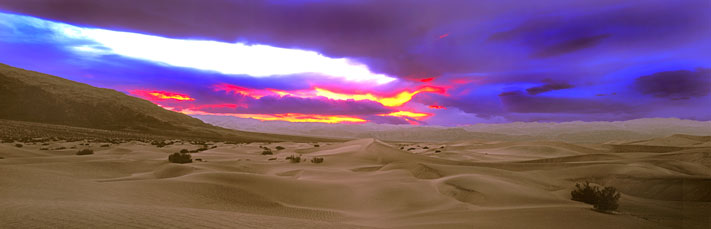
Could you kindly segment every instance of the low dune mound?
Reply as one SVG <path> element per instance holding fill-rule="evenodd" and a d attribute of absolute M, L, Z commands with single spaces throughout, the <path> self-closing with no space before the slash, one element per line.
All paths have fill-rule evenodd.
<path fill-rule="evenodd" d="M 707 143 L 711 142 L 711 136 L 697 136 L 691 135 L 677 134 L 666 137 L 637 141 L 628 142 L 627 144 L 636 145 L 661 146 L 689 147 L 701 146 L 702 145 L 707 145 Z"/>
<path fill-rule="evenodd" d="M 609 179 L 606 183 L 617 188 L 621 192 L 626 195 L 631 195 L 651 199 L 669 201 L 692 201 L 711 202 L 711 178 L 672 177 L 664 178 L 665 177 L 651 178 L 621 178 Z"/>
<path fill-rule="evenodd" d="M 409 162 L 407 163 L 393 163 L 386 165 L 379 169 L 383 171 L 392 170 L 404 170 L 408 171 L 415 177 L 421 179 L 436 179 L 445 176 L 438 170 L 425 163 L 415 163 Z"/>
<path fill-rule="evenodd" d="M 162 166 L 154 171 L 153 173 L 155 177 L 160 179 L 165 178 L 170 178 L 182 176 L 192 173 L 195 169 L 193 167 L 188 165 L 174 164 L 170 163 L 172 164 L 167 164 Z"/>
<path fill-rule="evenodd" d="M 555 157 L 572 156 L 581 155 L 582 153 L 576 151 L 558 147 L 546 145 L 516 145 L 512 146 L 504 147 L 500 148 L 488 149 L 477 150 L 480 152 L 497 155 L 503 155 L 518 156 L 522 158 L 548 158 Z"/>
<path fill-rule="evenodd" d="M 522 161 L 522 163 L 555 163 L 576 162 L 589 162 L 610 161 L 623 159 L 623 157 L 617 155 L 611 154 L 588 154 L 584 155 L 579 155 L 559 157 L 548 158 Z"/>
<path fill-rule="evenodd" d="M 531 187 L 524 183 L 520 183 L 517 179 L 502 179 L 501 177 L 481 174 L 483 175 L 462 175 L 449 177 L 445 179 L 438 180 L 437 187 L 442 194 L 449 196 L 463 202 L 481 206 L 489 206 L 493 207 L 512 206 L 566 203 L 568 200 L 562 199 L 547 191 Z"/>

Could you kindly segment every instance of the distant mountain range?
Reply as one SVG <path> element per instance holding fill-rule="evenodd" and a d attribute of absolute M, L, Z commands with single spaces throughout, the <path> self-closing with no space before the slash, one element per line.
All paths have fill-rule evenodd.
<path fill-rule="evenodd" d="M 255 133 L 225 129 L 207 124 L 200 120 L 181 113 L 166 110 L 146 100 L 130 96 L 114 90 L 94 87 L 89 85 L 46 74 L 21 69 L 2 64 L 0 64 L 0 119 L 60 125 L 117 131 L 136 132 L 160 135 L 228 139 L 253 141 L 308 140 L 313 138 L 303 138 L 270 134 Z"/>
<path fill-rule="evenodd" d="M 390 141 L 437 142 L 471 140 L 494 141 L 541 141 L 556 140 L 583 143 L 601 143 L 616 140 L 638 140 L 668 136 L 676 134 L 711 135 L 711 121 L 704 121 L 684 120 L 672 118 L 653 118 L 611 122 L 573 122 L 553 123 L 521 122 L 494 124 L 479 124 L 454 127 L 432 126 L 421 126 L 378 124 L 333 124 L 311 123 L 265 122 L 249 119 L 226 116 L 195 115 L 193 116 L 211 124 L 227 128 L 249 131 L 257 131 L 269 133 L 286 133 L 309 136 L 352 138 L 374 138 Z"/>

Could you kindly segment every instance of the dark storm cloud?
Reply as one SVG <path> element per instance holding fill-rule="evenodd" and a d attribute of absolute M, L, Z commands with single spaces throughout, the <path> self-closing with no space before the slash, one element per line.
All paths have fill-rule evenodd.
<path fill-rule="evenodd" d="M 530 96 L 518 91 L 500 93 L 499 96 L 503 105 L 507 111 L 517 113 L 564 113 L 579 114 L 602 113 L 628 113 L 636 110 L 625 104 L 609 101 L 587 98 L 568 98 L 537 96 Z"/>
<path fill-rule="evenodd" d="M 546 92 L 555 90 L 559 90 L 573 88 L 574 86 L 568 83 L 564 82 L 555 82 L 551 80 L 544 80 L 545 84 L 543 85 L 530 88 L 526 89 L 527 93 L 531 95 L 535 95 Z"/>
<path fill-rule="evenodd" d="M 677 99 L 688 99 L 692 97 L 699 97 L 709 95 L 711 92 L 711 69 L 698 69 L 694 71 L 683 70 L 658 72 L 651 75 L 643 76 L 636 79 L 634 85 L 636 90 L 646 95 L 662 98 Z"/>
<path fill-rule="evenodd" d="M 607 33 L 603 35 L 598 35 L 573 39 L 569 40 L 563 42 L 539 49 L 536 53 L 532 54 L 532 57 L 538 58 L 542 58 L 560 55 L 591 47 L 596 45 L 609 36 Z"/>

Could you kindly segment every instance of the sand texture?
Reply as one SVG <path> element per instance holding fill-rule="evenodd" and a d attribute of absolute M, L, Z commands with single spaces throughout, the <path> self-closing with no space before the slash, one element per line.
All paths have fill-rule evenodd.
<path fill-rule="evenodd" d="M 119 143 L 49 141 L 32 143 L 0 143 L 0 224 L 2 228 L 711 228 L 711 138 L 686 135 L 674 136 L 644 140 L 610 142 L 606 144 L 576 144 L 557 141 L 497 141 L 475 140 L 436 143 L 388 142 L 368 138 L 344 142 L 316 143 L 295 143 L 291 142 L 234 144 L 207 142 L 208 150 L 192 153 L 193 163 L 179 164 L 167 162 L 168 155 L 183 149 L 194 150 L 202 145 L 179 141 L 161 148 L 139 141 Z M 616 187 L 622 194 L 618 211 L 611 214 L 594 211 L 590 205 L 570 200 L 570 193 L 576 182 L 587 181 L 597 184 Z M 78 149 L 93 148 L 94 155 L 75 155 Z M 301 161 L 295 164 L 285 158 L 300 155 Z M 267 146 L 274 155 L 261 155 Z M 312 158 L 324 158 L 323 163 L 312 163 Z"/>

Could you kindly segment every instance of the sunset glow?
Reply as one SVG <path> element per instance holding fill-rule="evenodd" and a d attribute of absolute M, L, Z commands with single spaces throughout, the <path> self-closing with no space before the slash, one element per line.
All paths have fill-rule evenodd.
<path fill-rule="evenodd" d="M 159 100 L 167 100 L 188 101 L 192 101 L 196 99 L 190 97 L 190 96 L 183 94 L 161 91 L 157 91 L 135 90 L 130 90 L 129 93 L 130 93 L 137 96 L 143 97 L 147 99 L 152 101 Z"/>
<path fill-rule="evenodd" d="M 330 91 L 325 89 L 319 88 L 314 88 L 316 95 L 325 97 L 330 99 L 345 100 L 352 99 L 357 101 L 362 100 L 367 100 L 379 102 L 385 106 L 391 107 L 395 107 L 400 106 L 410 101 L 414 95 L 424 92 L 444 93 L 446 91 L 444 89 L 436 87 L 432 87 L 426 86 L 412 92 L 408 91 L 404 91 L 400 92 L 394 96 L 389 97 L 381 96 L 377 96 L 370 93 L 362 94 L 354 94 L 338 93 Z"/>

